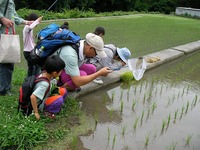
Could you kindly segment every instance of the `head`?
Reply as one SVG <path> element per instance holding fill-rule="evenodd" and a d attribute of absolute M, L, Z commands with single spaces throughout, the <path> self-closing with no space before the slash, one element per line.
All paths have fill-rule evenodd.
<path fill-rule="evenodd" d="M 84 53 L 86 56 L 87 57 L 95 57 L 97 55 L 101 58 L 105 58 L 107 56 L 106 53 L 105 54 L 103 47 L 104 49 L 104 44 L 103 40 L 100 36 L 96 35 L 93 33 L 88 33 L 86 36 L 85 40 L 84 49 Z"/>
<path fill-rule="evenodd" d="M 115 58 L 120 61 L 124 62 L 126 65 L 129 58 L 130 58 L 131 54 L 130 50 L 125 47 L 123 48 L 118 48 L 117 46 L 117 52 Z"/>
<path fill-rule="evenodd" d="M 53 55 L 49 57 L 45 60 L 45 62 L 43 66 L 43 70 L 44 70 L 48 73 L 52 75 L 54 78 L 60 76 L 60 75 L 62 71 L 65 67 L 65 63 L 60 57 L 56 55 Z"/>
<path fill-rule="evenodd" d="M 27 16 L 26 20 L 31 21 L 36 21 L 34 20 L 38 19 L 38 15 L 34 13 L 30 13 L 32 14 L 29 14 L 29 16 Z"/>
<path fill-rule="evenodd" d="M 68 22 L 64 22 L 60 27 L 62 29 L 69 29 L 69 23 Z"/>
<path fill-rule="evenodd" d="M 104 28 L 99 26 L 98 28 L 97 26 L 94 32 L 94 34 L 95 34 L 101 37 L 105 35 L 105 29 Z"/>

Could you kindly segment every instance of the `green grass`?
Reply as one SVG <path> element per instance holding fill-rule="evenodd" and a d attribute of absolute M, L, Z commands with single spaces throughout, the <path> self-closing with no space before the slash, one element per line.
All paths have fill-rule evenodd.
<path fill-rule="evenodd" d="M 70 29 L 74 31 L 84 38 L 86 33 L 94 31 L 95 27 L 102 26 L 106 29 L 106 35 L 103 37 L 105 44 L 112 43 L 119 47 L 126 47 L 130 49 L 132 53 L 132 57 L 135 57 L 158 51 L 175 46 L 188 43 L 194 41 L 199 40 L 200 30 L 200 20 L 185 18 L 175 16 L 159 15 L 158 14 L 152 15 L 145 14 L 141 15 L 140 14 L 128 16 L 87 19 L 80 19 L 68 20 Z M 37 145 L 50 139 L 61 139 L 69 134 L 73 138 L 75 136 L 68 133 L 72 130 L 68 130 L 70 127 L 70 117 L 75 117 L 79 120 L 81 110 L 77 108 L 77 101 L 72 100 L 65 104 L 65 107 L 60 115 L 58 115 L 58 119 L 53 122 L 46 119 L 43 119 L 38 122 L 35 122 L 35 118 L 31 118 L 32 123 L 24 131 L 22 135 L 20 131 L 21 124 L 26 124 L 28 120 L 23 119 L 21 116 L 17 115 L 17 104 L 19 88 L 26 74 L 26 63 L 23 56 L 21 63 L 15 65 L 15 70 L 13 74 L 12 87 L 12 91 L 13 95 L 11 96 L 0 97 L 0 130 L 5 132 L 0 132 L 0 149 L 5 149 L 11 146 L 15 146 L 20 149 Z M 41 29 L 54 21 L 49 22 L 42 22 L 34 31 L 34 35 Z M 22 43 L 22 33 L 23 27 L 21 24 L 17 29 L 17 33 L 20 34 L 21 40 Z M 39 135 L 37 139 L 31 138 L 35 134 Z M 58 24 L 61 24 L 65 21 L 57 21 Z M 48 129 L 52 129 L 51 133 Z M 44 138 L 40 140 L 40 136 Z M 123 78 L 127 80 L 127 77 Z M 54 127 L 60 127 L 58 129 Z M 76 133 L 77 136 L 80 133 Z M 21 49 L 23 49 L 22 45 Z"/>

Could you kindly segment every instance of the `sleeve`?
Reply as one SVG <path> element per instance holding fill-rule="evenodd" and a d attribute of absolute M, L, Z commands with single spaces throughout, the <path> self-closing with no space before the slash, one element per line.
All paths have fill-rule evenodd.
<path fill-rule="evenodd" d="M 14 9 L 14 20 L 16 25 L 20 25 L 23 21 L 26 21 L 24 19 L 20 18 L 15 10 L 15 7 Z"/>
<path fill-rule="evenodd" d="M 4 12 L 5 6 L 4 3 L 7 1 L 1 0 L 0 1 L 0 18 L 4 17 L 4 13 L 3 15 Z"/>
<path fill-rule="evenodd" d="M 40 81 L 42 82 L 38 82 L 35 86 L 33 93 L 38 99 L 43 100 L 45 98 L 45 94 L 49 86 L 48 82 L 44 81 Z"/>

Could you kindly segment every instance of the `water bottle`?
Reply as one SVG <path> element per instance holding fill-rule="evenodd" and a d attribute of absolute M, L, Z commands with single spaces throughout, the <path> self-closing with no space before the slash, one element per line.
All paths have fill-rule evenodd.
<path fill-rule="evenodd" d="M 43 52 L 44 48 L 44 45 L 43 47 L 42 45 L 40 49 L 36 49 L 36 55 L 41 56 Z"/>

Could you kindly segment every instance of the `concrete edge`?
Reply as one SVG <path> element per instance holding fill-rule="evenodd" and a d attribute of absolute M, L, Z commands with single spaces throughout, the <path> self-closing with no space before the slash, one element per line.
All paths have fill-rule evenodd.
<path fill-rule="evenodd" d="M 164 64 L 173 60 L 181 57 L 194 52 L 198 50 L 200 50 L 200 40 L 198 41 L 197 41 L 182 45 L 175 47 L 174 47 L 157 52 L 153 53 L 143 56 L 143 59 L 144 57 L 147 63 L 147 69 L 145 70 L 148 70 L 158 66 Z M 69 96 L 76 98 L 88 93 L 89 93 L 105 86 L 116 82 L 120 81 L 120 76 L 124 73 L 130 71 L 128 66 L 125 67 L 118 71 L 114 71 L 107 76 L 102 79 L 105 82 L 101 85 L 93 82 L 91 82 L 83 86 L 81 86 L 81 91 L 79 92 L 69 92 Z M 160 59 L 155 62 L 149 63 L 147 61 L 150 58 L 155 58 Z"/>

